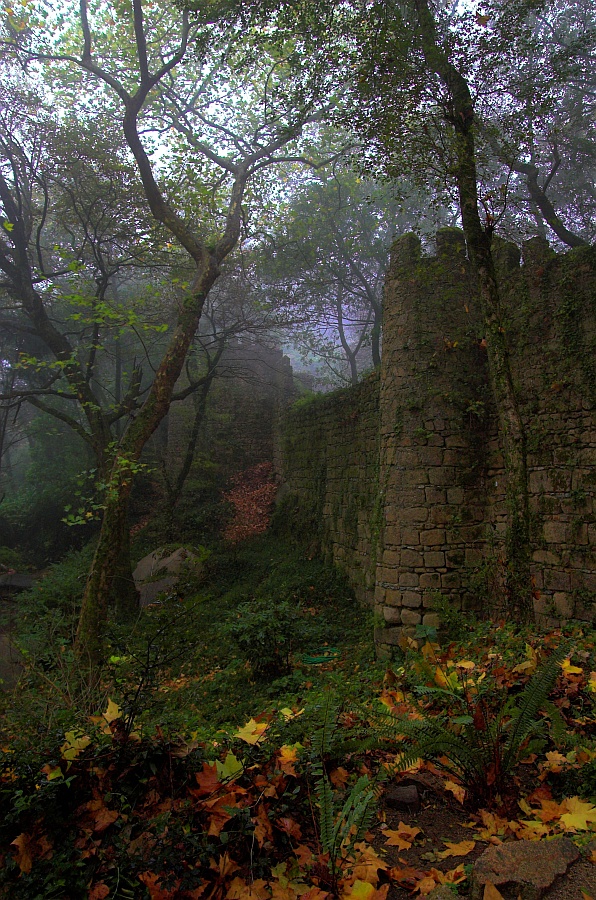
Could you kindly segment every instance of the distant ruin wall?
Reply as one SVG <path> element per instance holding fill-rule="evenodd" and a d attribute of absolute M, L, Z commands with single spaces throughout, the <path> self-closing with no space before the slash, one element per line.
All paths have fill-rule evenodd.
<path fill-rule="evenodd" d="M 418 624 L 436 624 L 433 606 L 439 593 L 455 607 L 497 611 L 506 520 L 505 475 L 488 379 L 482 320 L 474 282 L 460 231 L 446 230 L 438 233 L 436 257 L 422 257 L 418 238 L 408 234 L 394 244 L 385 290 L 383 344 L 377 419 L 372 402 L 365 415 L 358 411 L 371 382 L 317 403 L 300 423 L 300 446 L 316 448 L 316 453 L 285 453 L 283 467 L 288 486 L 303 496 L 321 482 L 322 460 L 332 460 L 333 479 L 322 508 L 324 529 L 334 556 L 348 572 L 367 572 L 359 594 L 375 604 L 385 625 L 376 635 L 380 645 L 391 645 Z M 513 372 L 528 436 L 528 472 L 532 511 L 533 569 L 536 621 L 550 628 L 571 617 L 594 621 L 596 610 L 596 252 L 591 247 L 556 256 L 540 238 L 525 243 L 522 266 L 517 247 L 495 240 L 495 244 Z M 358 535 L 345 527 L 358 509 Z M 287 435 L 297 428 L 295 414 L 289 415 Z M 358 471 L 367 473 L 364 487 L 358 482 Z"/>
<path fill-rule="evenodd" d="M 303 405 L 297 405 L 285 414 L 281 447 L 281 477 L 286 489 L 297 498 L 307 527 L 321 540 L 326 551 L 347 573 L 359 599 L 367 602 L 374 593 L 376 548 L 381 524 L 378 497 L 379 450 L 378 443 L 379 399 L 379 377 L 374 374 L 355 387 L 317 398 Z"/>

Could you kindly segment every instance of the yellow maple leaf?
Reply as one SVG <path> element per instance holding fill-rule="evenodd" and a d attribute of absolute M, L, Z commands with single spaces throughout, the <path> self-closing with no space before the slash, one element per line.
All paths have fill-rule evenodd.
<path fill-rule="evenodd" d="M 396 830 L 386 829 L 383 833 L 387 839 L 385 843 L 388 846 L 396 846 L 401 850 L 406 850 L 410 848 L 416 836 L 421 830 L 418 828 L 409 826 L 400 821 Z"/>
<path fill-rule="evenodd" d="M 294 768 L 294 763 L 296 763 L 298 758 L 298 752 L 303 746 L 299 743 L 291 745 L 284 745 L 280 748 L 279 755 L 279 766 L 284 773 L 288 775 L 296 776 L 296 772 Z"/>
<path fill-rule="evenodd" d="M 591 672 L 589 678 L 587 686 L 588 690 L 592 692 L 596 693 L 596 670 L 595 672 Z"/>
<path fill-rule="evenodd" d="M 279 710 L 280 714 L 286 722 L 291 721 L 291 720 L 300 716 L 304 713 L 305 709 L 294 710 L 290 708 L 286 707 Z"/>
<path fill-rule="evenodd" d="M 122 717 L 122 711 L 120 707 L 115 702 L 108 698 L 108 706 L 106 710 L 103 714 L 103 718 L 109 723 L 118 719 Z"/>
<path fill-rule="evenodd" d="M 73 730 L 65 733 L 66 740 L 60 749 L 62 758 L 68 761 L 70 767 L 71 762 L 78 757 L 81 752 L 90 744 L 91 740 L 88 736 L 79 731 Z"/>
<path fill-rule="evenodd" d="M 462 842 L 456 843 L 448 841 L 443 841 L 447 849 L 438 853 L 437 856 L 442 859 L 443 859 L 453 856 L 457 857 L 461 856 L 465 856 L 473 850 L 476 842 L 473 840 L 463 840 Z"/>
<path fill-rule="evenodd" d="M 567 812 L 562 815 L 560 820 L 566 830 L 575 831 L 582 830 L 580 831 L 589 830 L 590 826 L 588 823 L 596 823 L 596 807 L 590 803 L 582 800 L 578 796 L 566 799 Z"/>
<path fill-rule="evenodd" d="M 356 880 L 351 887 L 350 892 L 350 896 L 354 898 L 354 900 L 371 900 L 371 899 L 375 892 L 375 886 L 367 882 Z"/>
<path fill-rule="evenodd" d="M 445 789 L 451 792 L 460 803 L 463 804 L 465 799 L 466 793 L 465 788 L 448 779 L 445 782 Z"/>
<path fill-rule="evenodd" d="M 251 745 L 254 745 L 260 742 L 263 738 L 269 726 L 266 722 L 259 723 L 252 717 L 240 730 L 233 735 L 235 737 L 240 739 Z"/>
<path fill-rule="evenodd" d="M 573 674 L 583 674 L 583 669 L 579 667 L 572 665 L 570 657 L 568 657 L 560 663 L 564 676 L 566 677 Z"/>
<path fill-rule="evenodd" d="M 519 839 L 534 840 L 539 840 L 545 835 L 549 834 L 551 830 L 547 824 L 533 820 L 522 820 L 523 828 L 517 830 L 516 835 Z"/>
<path fill-rule="evenodd" d="M 537 654 L 533 647 L 526 642 L 525 648 L 526 656 L 526 660 L 513 668 L 512 672 L 519 674 L 533 674 L 536 670 L 538 662 Z"/>

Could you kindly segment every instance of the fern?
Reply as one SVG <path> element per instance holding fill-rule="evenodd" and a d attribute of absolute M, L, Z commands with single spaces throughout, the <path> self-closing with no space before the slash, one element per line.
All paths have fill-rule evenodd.
<path fill-rule="evenodd" d="M 490 804 L 504 789 L 521 757 L 541 748 L 548 734 L 546 722 L 539 714 L 544 711 L 551 721 L 551 733 L 558 739 L 564 732 L 564 723 L 557 709 L 548 698 L 558 677 L 560 664 L 570 651 L 566 643 L 554 651 L 517 696 L 507 699 L 496 713 L 492 713 L 481 696 L 473 707 L 469 696 L 445 689 L 423 688 L 418 693 L 435 696 L 445 696 L 463 714 L 454 716 L 440 715 L 420 720 L 401 718 L 386 714 L 376 722 L 379 735 L 395 740 L 396 735 L 400 736 L 399 768 L 405 768 L 419 758 L 436 760 L 446 772 L 461 780 L 473 801 Z"/>
<path fill-rule="evenodd" d="M 312 771 L 315 776 L 315 794 L 319 812 L 319 823 L 320 841 L 323 852 L 329 855 L 328 864 L 331 890 L 337 895 L 340 874 L 352 855 L 355 844 L 363 838 L 370 826 L 375 810 L 376 786 L 366 775 L 360 777 L 350 790 L 341 806 L 337 801 L 337 796 L 325 771 L 325 756 L 330 752 L 337 721 L 337 709 L 328 704 L 326 708 L 322 727 L 313 735 L 312 747 L 316 757 L 312 764 Z"/>

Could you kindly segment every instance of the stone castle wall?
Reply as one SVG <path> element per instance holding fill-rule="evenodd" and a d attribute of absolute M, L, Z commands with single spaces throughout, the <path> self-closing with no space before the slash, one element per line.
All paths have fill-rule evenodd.
<path fill-rule="evenodd" d="M 322 543 L 329 556 L 347 572 L 358 598 L 366 603 L 374 593 L 376 549 L 381 521 L 378 494 L 379 450 L 378 446 L 379 380 L 378 375 L 372 375 L 355 387 L 322 396 L 305 404 L 299 404 L 285 413 L 278 471 L 285 486 L 284 490 L 294 495 L 300 505 L 302 526 Z"/>
<path fill-rule="evenodd" d="M 293 412 L 287 420 L 286 436 L 298 435 L 303 452 L 293 452 L 288 442 L 282 466 L 289 489 L 306 498 L 319 491 L 325 545 L 358 583 L 361 597 L 375 603 L 385 625 L 376 634 L 381 645 L 390 645 L 419 624 L 436 624 L 433 606 L 439 593 L 454 607 L 496 612 L 500 603 L 501 563 L 506 521 L 505 476 L 487 370 L 487 360 L 478 297 L 460 231 L 446 230 L 438 233 L 436 256 L 423 257 L 417 237 L 407 234 L 394 244 L 385 290 L 383 345 L 377 412 L 371 394 L 365 413 L 360 407 L 374 380 L 320 401 L 299 420 Z M 583 248 L 558 257 L 539 238 L 525 244 L 522 265 L 517 247 L 495 240 L 495 246 L 513 371 L 527 433 L 529 480 L 532 512 L 533 570 L 536 620 L 549 627 L 571 617 L 594 620 L 596 608 L 596 404 L 596 251 Z"/>

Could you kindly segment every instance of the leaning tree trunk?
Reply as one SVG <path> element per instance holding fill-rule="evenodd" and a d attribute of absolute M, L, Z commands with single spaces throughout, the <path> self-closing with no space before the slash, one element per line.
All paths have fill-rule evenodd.
<path fill-rule="evenodd" d="M 99 540 L 85 588 L 75 643 L 75 651 L 82 667 L 88 674 L 88 680 L 93 682 L 103 661 L 105 619 L 108 605 L 118 579 L 122 577 L 122 541 L 128 541 L 128 507 L 134 471 L 146 443 L 168 411 L 175 384 L 181 372 L 188 349 L 198 326 L 205 299 L 218 274 L 218 268 L 209 255 L 197 274 L 192 289 L 180 312 L 177 324 L 167 349 L 156 372 L 153 384 L 143 405 L 125 432 L 115 458 L 109 479 Z M 126 583 L 126 592 L 117 604 L 122 615 L 128 598 L 135 609 L 138 595 L 132 593 Z"/>
<path fill-rule="evenodd" d="M 532 598 L 530 568 L 530 519 L 527 474 L 526 436 L 512 376 L 506 333 L 503 324 L 500 292 L 491 250 L 492 227 L 482 225 L 479 212 L 474 127 L 474 108 L 469 88 L 465 79 L 451 62 L 444 48 L 440 45 L 434 19 L 426 0 L 414 0 L 417 16 L 421 46 L 428 67 L 440 78 L 447 90 L 451 106 L 446 116 L 455 134 L 456 176 L 463 229 L 472 265 L 477 275 L 485 329 L 491 388 L 496 407 L 507 479 L 506 496 L 508 518 L 506 541 L 506 597 L 510 610 L 518 619 L 529 620 L 532 615 Z"/>

